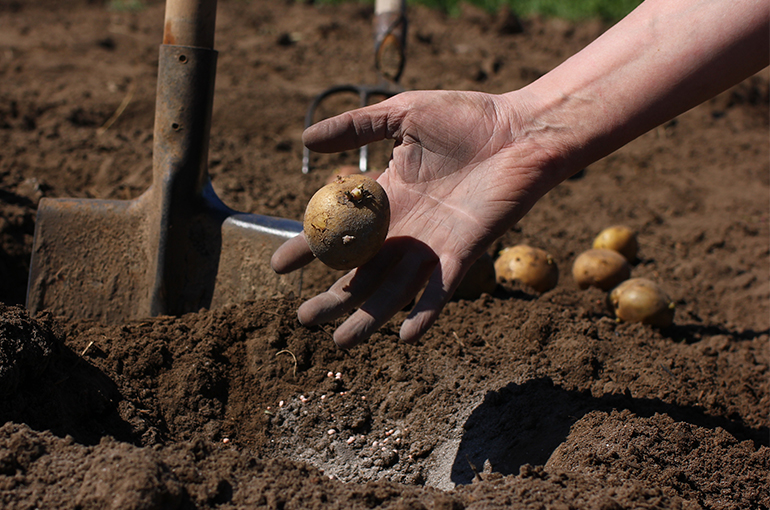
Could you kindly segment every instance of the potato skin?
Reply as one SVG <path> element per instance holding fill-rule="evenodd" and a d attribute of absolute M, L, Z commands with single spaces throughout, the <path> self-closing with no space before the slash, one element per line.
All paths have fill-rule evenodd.
<path fill-rule="evenodd" d="M 608 291 L 630 277 L 630 266 L 625 258 L 616 251 L 607 249 L 590 249 L 580 254 L 574 261 L 572 271 L 574 280 L 582 290 L 592 286 L 604 291 Z"/>
<path fill-rule="evenodd" d="M 593 242 L 593 249 L 608 249 L 616 251 L 625 257 L 629 263 L 635 261 L 638 253 L 638 241 L 635 232 L 628 227 L 621 225 L 615 225 L 604 229 L 597 235 Z"/>
<path fill-rule="evenodd" d="M 514 281 L 518 281 L 530 287 L 536 291 L 542 293 L 552 289 L 557 285 L 559 276 L 558 266 L 549 253 L 544 250 L 523 244 L 502 249 L 494 264 L 498 283 L 506 283 Z"/>
<path fill-rule="evenodd" d="M 308 203 L 303 223 L 304 232 L 311 251 L 322 262 L 333 269 L 348 270 L 360 266 L 372 258 L 380 249 L 387 235 L 390 221 L 390 208 L 388 198 L 383 188 L 372 178 L 358 174 L 338 177 L 335 181 L 319 189 Z"/>
<path fill-rule="evenodd" d="M 470 268 L 453 294 L 453 299 L 464 299 L 471 300 L 476 299 L 484 293 L 492 294 L 495 290 L 497 286 L 496 273 L 494 265 L 494 260 L 489 254 L 484 253 Z"/>
<path fill-rule="evenodd" d="M 623 282 L 611 291 L 609 295 L 609 306 L 619 321 L 623 322 L 642 323 L 663 328 L 668 327 L 673 323 L 675 312 L 674 304 L 659 284 L 645 278 L 633 278 Z"/>
<path fill-rule="evenodd" d="M 354 165 L 343 165 L 331 171 L 324 183 L 326 184 L 330 184 L 336 181 L 338 177 L 342 176 L 357 175 L 364 175 L 375 180 L 384 172 L 371 170 L 365 173 L 361 172 L 358 166 Z"/>

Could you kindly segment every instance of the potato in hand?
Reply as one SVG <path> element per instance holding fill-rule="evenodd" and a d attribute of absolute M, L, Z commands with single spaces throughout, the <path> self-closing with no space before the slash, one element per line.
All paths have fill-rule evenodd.
<path fill-rule="evenodd" d="M 346 270 L 355 268 L 369 261 L 381 248 L 387 235 L 390 221 L 390 208 L 387 195 L 381 185 L 371 178 L 363 175 L 337 176 L 335 181 L 319 189 L 308 203 L 305 213 L 303 227 L 306 238 L 312 252 L 322 262 L 333 269 Z"/>

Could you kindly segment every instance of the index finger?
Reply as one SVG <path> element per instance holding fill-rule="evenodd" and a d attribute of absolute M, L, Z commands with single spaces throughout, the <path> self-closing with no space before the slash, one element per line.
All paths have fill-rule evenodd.
<path fill-rule="evenodd" d="M 311 262 L 315 258 L 310 249 L 306 239 L 304 233 L 303 232 L 283 243 L 274 253 L 271 258 L 271 266 L 274 271 L 279 274 L 285 274 L 297 270 Z"/>

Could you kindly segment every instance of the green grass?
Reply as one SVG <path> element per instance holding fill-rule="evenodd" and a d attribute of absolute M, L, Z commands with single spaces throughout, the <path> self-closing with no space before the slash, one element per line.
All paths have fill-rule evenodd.
<path fill-rule="evenodd" d="M 571 20 L 580 20 L 598 18 L 608 21 L 616 21 L 620 19 L 640 4 L 642 0 L 407 0 L 408 4 L 419 4 L 438 9 L 455 16 L 459 14 L 461 10 L 460 6 L 463 2 L 474 5 L 491 12 L 495 12 L 504 6 L 510 7 L 512 11 L 521 16 L 541 15 L 547 17 L 556 17 Z M 319 0 L 325 3 L 335 3 L 345 0 Z M 373 3 L 373 0 L 357 0 L 366 3 Z"/>

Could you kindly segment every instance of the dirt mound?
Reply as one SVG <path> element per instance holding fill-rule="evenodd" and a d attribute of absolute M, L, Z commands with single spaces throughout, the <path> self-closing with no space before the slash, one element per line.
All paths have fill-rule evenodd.
<path fill-rule="evenodd" d="M 31 2 L 2 5 L 4 28 L 0 35 L 0 299 L 0 460 L 0 500 L 4 508 L 396 508 L 400 509 L 587 508 L 744 509 L 769 507 L 770 436 L 768 378 L 770 319 L 770 256 L 768 134 L 769 79 L 767 70 L 630 144 L 557 187 L 493 247 L 492 255 L 508 244 L 525 243 L 548 250 L 562 271 L 558 287 L 541 295 L 521 286 L 501 286 L 477 299 L 453 301 L 418 346 L 398 343 L 399 316 L 364 345 L 342 352 L 332 342 L 333 325 L 306 329 L 296 321 L 297 306 L 340 276 L 315 262 L 305 271 L 302 296 L 260 300 L 174 317 L 159 317 L 113 325 L 28 314 L 23 308 L 36 205 L 41 197 L 134 198 L 150 186 L 156 57 L 162 31 L 163 5 L 154 2 L 139 11 L 111 10 L 93 2 Z M 301 135 L 306 109 L 314 96 L 332 84 L 374 82 L 370 5 L 219 1 L 217 47 L 220 52 L 210 154 L 213 185 L 225 203 L 238 210 L 299 219 L 309 198 L 336 167 L 357 162 L 357 152 L 314 157 L 311 174 L 301 174 Z M 578 24 L 530 19 L 513 31 L 509 14 L 491 15 L 468 8 L 459 19 L 422 8 L 412 8 L 404 86 L 410 89 L 451 88 L 503 92 L 529 83 L 591 41 L 607 27 L 595 21 Z M 675 325 L 664 330 L 615 322 L 606 305 L 606 294 L 595 289 L 580 290 L 570 276 L 570 264 L 602 228 L 623 223 L 639 232 L 640 252 L 631 275 L 658 280 L 676 303 Z M 373 166 L 382 166 L 388 147 L 372 149 Z M 106 123 L 126 97 L 129 105 L 108 129 Z"/>

